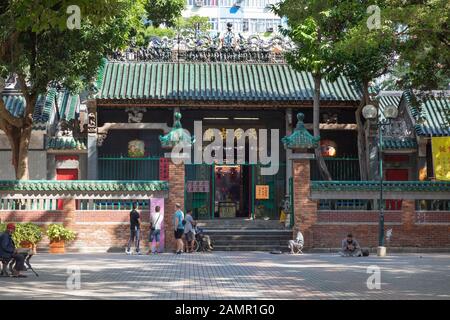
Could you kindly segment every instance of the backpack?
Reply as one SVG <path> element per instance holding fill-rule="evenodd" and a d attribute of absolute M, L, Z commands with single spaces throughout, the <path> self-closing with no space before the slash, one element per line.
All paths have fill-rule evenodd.
<path fill-rule="evenodd" d="M 362 256 L 365 257 L 369 256 L 369 252 L 370 253 L 368 249 L 362 249 Z"/>

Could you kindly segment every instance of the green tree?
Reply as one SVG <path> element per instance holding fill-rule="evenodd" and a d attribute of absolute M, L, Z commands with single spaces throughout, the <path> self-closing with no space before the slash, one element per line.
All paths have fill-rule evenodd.
<path fill-rule="evenodd" d="M 176 25 L 176 29 L 182 30 L 186 32 L 186 33 L 195 34 L 197 31 L 203 33 L 207 32 L 211 30 L 211 24 L 209 23 L 209 19 L 208 17 L 204 17 L 197 15 L 195 15 L 188 18 L 180 17 L 177 20 Z"/>
<path fill-rule="evenodd" d="M 406 72 L 397 85 L 402 89 L 416 89 L 420 90 L 447 89 L 450 81 L 450 33 L 449 29 L 450 3 L 448 0 L 425 0 L 421 1 L 411 0 L 386 0 L 389 8 L 386 13 L 388 19 L 394 22 L 397 27 L 399 42 L 399 58 L 398 65 L 406 67 Z"/>
<path fill-rule="evenodd" d="M 346 11 L 335 10 L 338 1 L 318 0 L 286 0 L 271 7 L 277 15 L 287 17 L 288 28 L 281 31 L 286 35 L 290 37 L 296 44 L 296 48 L 292 51 L 286 54 L 287 61 L 294 69 L 311 73 L 314 84 L 313 107 L 313 133 L 316 137 L 320 136 L 320 110 L 321 80 L 328 76 L 326 69 L 334 63 L 334 45 L 337 39 L 343 36 L 343 33 L 347 25 L 346 15 Z M 322 155 L 320 146 L 314 150 L 322 178 L 326 180 L 331 180 L 331 176 Z"/>
<path fill-rule="evenodd" d="M 89 0 L 68 0 L 43 2 L 39 0 L 9 0 L 6 6 L 0 7 L 0 68 L 3 77 L 12 74 L 16 75 L 26 106 L 22 117 L 14 117 L 7 110 L 2 99 L 0 99 L 0 127 L 6 134 L 10 143 L 12 152 L 12 160 L 17 179 L 28 179 L 28 149 L 32 130 L 34 109 L 39 95 L 45 93 L 49 86 L 56 84 L 62 85 L 72 91 L 76 91 L 92 82 L 104 56 L 127 43 L 131 31 L 138 24 L 143 13 L 143 5 L 137 0 L 100 0 L 93 2 Z M 74 5 L 79 6 L 81 14 L 80 28 L 69 29 L 67 21 L 73 16 L 67 13 L 67 8 Z"/>
<path fill-rule="evenodd" d="M 365 149 L 368 144 L 368 138 L 365 133 L 362 115 L 362 108 L 366 105 L 372 103 L 369 91 L 369 84 L 376 79 L 390 72 L 396 63 L 396 50 L 398 42 L 396 31 L 395 24 L 388 20 L 381 18 L 377 27 L 369 29 L 367 23 L 369 16 L 367 12 L 368 3 L 364 2 L 346 1 L 342 1 L 335 10 L 347 10 L 351 7 L 350 15 L 347 15 L 348 23 L 344 35 L 338 39 L 334 44 L 334 59 L 328 68 L 329 76 L 332 80 L 336 79 L 339 75 L 343 75 L 357 86 L 361 87 L 362 91 L 362 95 L 361 102 L 355 113 L 358 134 L 357 138 L 359 165 L 360 163 L 360 175 L 362 180 L 367 180 L 369 175 L 369 169 L 368 150 Z M 383 1 L 371 2 L 371 4 L 378 4 L 381 12 L 386 12 L 387 8 L 383 5 Z"/>
<path fill-rule="evenodd" d="M 185 0 L 147 0 L 145 7 L 147 14 L 147 16 L 151 23 L 154 27 L 158 27 L 162 24 L 164 24 L 168 27 L 173 27 L 178 19 L 181 15 L 182 11 L 185 7 Z"/>

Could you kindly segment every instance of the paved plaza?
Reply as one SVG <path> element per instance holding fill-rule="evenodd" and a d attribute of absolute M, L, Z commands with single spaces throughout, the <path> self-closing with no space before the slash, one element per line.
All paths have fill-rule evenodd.
<path fill-rule="evenodd" d="M 167 253 L 155 256 L 127 256 L 123 254 L 73 254 L 59 255 L 39 254 L 33 258 L 33 264 L 40 277 L 35 277 L 29 270 L 27 279 L 0 278 L 0 299 L 187 299 L 450 299 L 450 254 L 420 254 L 394 255 L 383 258 L 373 256 L 365 258 L 344 258 L 331 254 L 306 254 L 299 256 L 284 254 L 277 255 L 259 252 L 217 252 L 208 254 L 184 254 L 179 256 Z M 381 289 L 369 290 L 367 286 L 367 267 L 377 265 L 381 271 Z M 71 270 L 80 270 L 80 286 L 77 290 L 77 276 L 70 277 Z"/>

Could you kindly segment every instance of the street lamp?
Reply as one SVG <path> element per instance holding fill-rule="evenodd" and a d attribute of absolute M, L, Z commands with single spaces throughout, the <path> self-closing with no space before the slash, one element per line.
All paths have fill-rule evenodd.
<path fill-rule="evenodd" d="M 376 120 L 377 125 L 378 141 L 378 153 L 380 182 L 379 209 L 379 244 L 377 252 L 377 256 L 385 256 L 386 252 L 386 249 L 384 245 L 384 211 L 383 188 L 383 140 L 382 127 L 387 126 L 391 124 L 391 120 L 396 118 L 398 115 L 398 108 L 392 104 L 384 108 L 384 119 L 380 119 L 378 116 L 378 111 L 376 107 L 372 105 L 366 105 L 362 111 L 363 117 L 368 120 Z"/>

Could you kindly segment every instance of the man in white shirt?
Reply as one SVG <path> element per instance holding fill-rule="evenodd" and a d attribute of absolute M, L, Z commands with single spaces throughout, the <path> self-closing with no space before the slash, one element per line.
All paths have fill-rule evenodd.
<path fill-rule="evenodd" d="M 163 215 L 160 211 L 160 207 L 156 205 L 155 210 L 155 212 L 150 215 L 150 222 L 149 247 L 150 249 L 147 254 L 153 253 L 154 254 L 160 253 L 160 238 L 161 224 L 163 220 Z M 153 244 L 153 240 L 154 241 L 156 242 L 156 246 L 154 248 Z"/>

